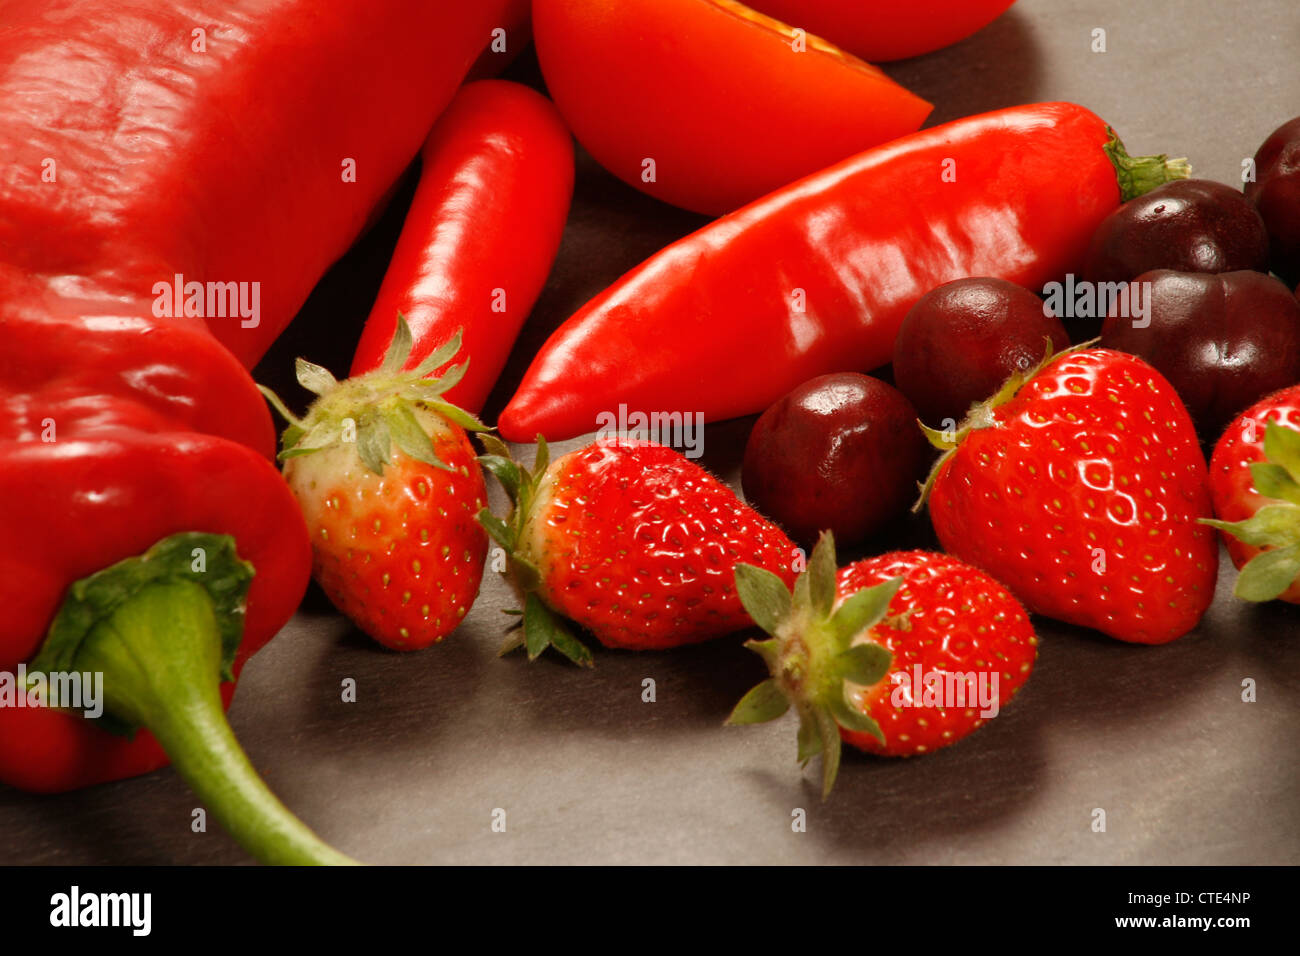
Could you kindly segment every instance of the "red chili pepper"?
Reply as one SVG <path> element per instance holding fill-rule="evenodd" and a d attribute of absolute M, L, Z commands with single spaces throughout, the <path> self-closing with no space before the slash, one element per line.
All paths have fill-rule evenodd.
<path fill-rule="evenodd" d="M 510 0 L 452 3 L 357 0 L 175 4 L 92 0 L 6 4 L 0 38 L 0 151 L 6 169 L 0 192 L 0 297 L 18 283 L 47 299 L 63 298 L 97 314 L 163 316 L 177 305 L 164 286 L 180 281 L 182 311 L 187 307 L 186 283 L 203 283 L 205 312 L 231 311 L 223 288 L 209 301 L 207 283 L 241 283 L 243 313 L 206 317 L 215 335 L 250 368 L 289 322 L 324 272 L 349 248 L 373 208 L 410 162 L 423 138 L 504 16 Z"/>
<path fill-rule="evenodd" d="M 822 37 L 871 62 L 887 62 L 935 51 L 962 40 L 990 23 L 1011 6 L 1013 0 L 827 0 L 748 0 L 756 9 Z"/>
<path fill-rule="evenodd" d="M 574 173 L 572 138 L 551 102 L 526 86 L 488 79 L 464 86 L 435 126 L 424 147 L 421 178 L 392 259 L 356 351 L 350 374 L 355 376 L 379 368 L 392 341 L 399 312 L 406 317 L 415 341 L 405 368 L 410 370 L 463 329 L 462 347 L 454 362 L 470 361 L 464 378 L 445 394 L 449 401 L 477 414 L 494 385 L 519 330 L 542 289 L 557 253 L 571 199 Z"/>
<path fill-rule="evenodd" d="M 680 240 L 641 264 L 566 320 L 542 348 L 499 420 L 500 433 L 509 440 L 564 439 L 591 431 L 622 403 L 639 412 L 702 412 L 708 421 L 759 412 L 798 384 L 826 372 L 872 369 L 889 361 L 895 336 L 907 311 L 922 294 L 949 280 L 974 275 L 1001 277 L 1033 289 L 1077 267 L 1097 223 L 1121 201 L 1187 171 L 1162 157 L 1130 159 L 1101 119 L 1078 105 L 1051 103 L 1011 108 L 942 125 L 860 154 L 770 195 Z"/>

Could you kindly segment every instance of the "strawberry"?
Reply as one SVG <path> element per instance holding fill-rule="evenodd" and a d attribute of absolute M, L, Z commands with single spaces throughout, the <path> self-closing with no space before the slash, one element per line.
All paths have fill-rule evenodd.
<path fill-rule="evenodd" d="M 736 568 L 736 586 L 745 608 L 771 638 L 746 643 L 766 661 L 772 676 L 752 689 L 735 708 L 728 723 L 741 724 L 773 720 L 793 705 L 799 717 L 799 760 L 804 763 L 821 753 L 824 796 L 829 794 L 837 774 L 842 740 L 866 752 L 888 756 L 913 756 L 945 747 L 973 732 L 1013 697 L 1031 674 L 1038 642 L 1026 612 L 1005 588 L 984 573 L 947 555 L 919 551 L 895 552 L 859 561 L 836 572 L 834 542 L 828 531 L 822 536 L 790 595 L 783 581 L 760 568 L 743 565 Z"/>
<path fill-rule="evenodd" d="M 1220 438 L 1213 452 L 1210 468 L 1210 491 L 1217 519 L 1203 522 L 1221 530 L 1233 564 L 1241 571 L 1234 590 L 1238 597 L 1255 602 L 1277 599 L 1300 604 L 1300 384 L 1265 397 L 1240 415 Z"/>
<path fill-rule="evenodd" d="M 301 506 L 312 536 L 314 577 L 337 608 L 379 643 L 397 650 L 415 650 L 436 642 L 458 627 L 479 592 L 488 541 L 475 517 L 486 501 L 485 483 L 466 430 L 483 430 L 478 420 L 440 397 L 464 374 L 465 365 L 451 366 L 441 378 L 424 378 L 452 358 L 460 346 L 459 334 L 410 372 L 402 372 L 413 338 L 403 318 L 388 355 L 378 370 L 340 383 L 326 369 L 298 359 L 297 381 L 318 396 L 303 419 L 294 418 L 272 392 L 262 390 L 290 423 L 283 436 L 284 475 Z"/>
<path fill-rule="evenodd" d="M 1069 350 L 1010 380 L 988 402 L 973 407 L 964 425 L 953 435 L 925 429 L 933 444 L 945 451 L 922 492 L 919 508 L 928 494 L 932 524 L 945 550 L 1001 579 L 1031 611 L 1136 643 L 1155 644 L 1171 641 L 1194 628 L 1212 600 L 1217 570 L 1217 545 L 1211 532 L 1197 521 L 1210 515 L 1205 464 L 1190 417 L 1169 383 L 1140 357 L 1103 349 Z"/>
<path fill-rule="evenodd" d="M 671 648 L 743 629 L 751 623 L 733 588 L 733 568 L 742 560 L 763 566 L 790 581 L 800 552 L 781 530 L 740 501 L 731 489 L 676 451 L 652 442 L 605 438 L 551 462 L 545 440 L 539 436 L 537 458 L 532 473 L 512 461 L 503 442 L 484 436 L 490 453 L 480 461 L 499 478 L 515 506 L 506 522 L 484 509 L 479 519 L 510 557 L 509 572 L 524 597 L 522 620 L 501 652 L 524 646 L 531 660 L 551 645 L 575 663 L 590 667 L 592 656 L 560 619 L 565 617 L 589 630 L 604 646 L 638 650 Z"/>

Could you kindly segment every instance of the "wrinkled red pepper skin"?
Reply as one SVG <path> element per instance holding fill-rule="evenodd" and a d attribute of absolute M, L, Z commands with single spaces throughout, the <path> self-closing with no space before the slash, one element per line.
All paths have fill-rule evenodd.
<path fill-rule="evenodd" d="M 700 229 L 642 263 L 575 313 L 545 343 L 498 422 L 501 435 L 513 441 L 568 438 L 596 430 L 598 414 L 616 412 L 620 403 L 645 412 L 702 412 L 708 421 L 760 412 L 795 386 L 825 372 L 869 370 L 888 363 L 899 324 L 921 294 L 949 280 L 974 275 L 1002 277 L 1034 290 L 1078 266 L 1095 227 L 1121 200 L 1114 167 L 1101 147 L 1109 140 L 1106 123 L 1082 106 L 1050 103 L 1011 108 L 934 127 L 875 148 L 786 187 Z"/>
<path fill-rule="evenodd" d="M 424 147 L 421 177 L 400 237 L 353 360 L 352 376 L 378 369 L 395 333 L 398 312 L 406 317 L 415 341 L 406 368 L 414 368 L 431 352 L 462 330 L 462 347 L 454 362 L 470 361 L 465 377 L 445 394 L 449 401 L 477 414 L 495 383 L 521 326 L 541 292 L 558 250 L 572 195 L 574 168 L 572 138 L 554 106 L 543 96 L 520 84 L 495 79 L 466 84 L 437 122 Z"/>
<path fill-rule="evenodd" d="M 249 368 L 286 326 L 327 268 L 346 251 L 379 201 L 415 155 L 426 133 L 505 14 L 510 0 L 329 0 L 202 0 L 181 6 L 152 0 L 0 0 L 0 260 L 0 303 L 20 294 L 69 299 L 83 313 L 150 316 L 156 283 L 181 274 L 187 281 L 260 282 L 258 326 L 243 328 L 239 319 L 211 317 L 212 331 Z M 346 181 L 344 164 L 355 161 L 355 181 Z M 194 30 L 205 30 L 200 52 Z"/>

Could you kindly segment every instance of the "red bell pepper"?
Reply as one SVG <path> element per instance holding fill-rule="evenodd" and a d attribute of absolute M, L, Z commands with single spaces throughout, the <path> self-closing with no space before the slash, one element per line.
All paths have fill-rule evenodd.
<path fill-rule="evenodd" d="M 512 441 L 570 438 L 598 428 L 598 417 L 626 403 L 630 413 L 701 412 L 708 421 L 759 412 L 797 385 L 822 373 L 871 369 L 889 362 L 898 326 L 920 295 L 949 280 L 972 275 L 1002 277 L 1032 289 L 1078 266 L 1095 227 L 1118 203 L 1187 170 L 1163 157 L 1130 159 L 1101 119 L 1078 105 L 1051 103 L 1012 108 L 952 122 L 862 153 L 770 195 L 689 235 L 642 263 L 575 313 L 547 340 L 499 420 L 500 433 Z"/>
<path fill-rule="evenodd" d="M 888 62 L 935 51 L 962 40 L 990 23 L 1011 6 L 1014 0 L 748 0 L 751 6 L 769 15 L 822 37 L 871 62 Z"/>
<path fill-rule="evenodd" d="M 177 304 L 163 286 L 180 282 L 184 310 L 187 283 L 243 283 L 244 311 L 231 318 L 224 290 L 202 309 L 215 335 L 250 368 L 289 322 L 326 269 L 349 248 L 373 208 L 403 171 L 511 3 L 507 0 L 460 3 L 425 0 L 207 0 L 181 5 L 121 0 L 6 3 L 0 33 L 0 152 L 6 168 L 0 187 L 0 298 L 12 298 L 15 286 L 101 314 L 162 316 Z"/>
<path fill-rule="evenodd" d="M 572 194 L 574 167 L 572 138 L 551 102 L 531 89 L 507 81 L 487 80 L 465 85 L 436 124 L 423 149 L 421 177 L 394 254 L 354 356 L 351 376 L 379 368 L 396 332 L 398 313 L 405 316 L 415 341 L 405 368 L 414 369 L 433 351 L 463 329 L 462 347 L 454 362 L 470 360 L 465 375 L 444 397 L 475 414 L 481 409 L 506 360 L 519 329 L 540 294 L 558 250 Z"/>
<path fill-rule="evenodd" d="M 0 670 L 10 681 L 26 666 L 34 691 L 0 703 L 0 781 L 36 791 L 59 791 L 150 771 L 171 759 L 213 813 L 254 854 L 269 862 L 348 862 L 291 816 L 257 777 L 232 736 L 223 712 L 243 663 L 275 633 L 297 606 L 309 578 L 310 550 L 298 505 L 269 460 L 275 442 L 267 409 L 239 362 L 251 365 L 287 323 L 321 274 L 344 250 L 407 163 L 508 5 L 508 0 L 468 5 L 391 0 L 199 2 L 182 8 L 123 0 L 6 4 L 0 34 L 0 257 L 0 534 Z M 99 723 L 50 707 L 36 690 L 48 672 L 103 673 L 106 713 Z"/>
<path fill-rule="evenodd" d="M 269 862 L 345 862 L 286 811 L 261 782 L 233 738 L 223 712 L 244 662 L 274 635 L 296 608 L 307 583 L 311 560 L 305 525 L 292 495 L 265 454 L 267 423 L 245 406 L 256 391 L 233 357 L 205 329 L 145 320 L 34 314 L 2 303 L 0 312 L 0 502 L 4 502 L 0 534 L 0 672 L 9 683 L 9 696 L 0 696 L 0 782 L 39 792 L 55 792 L 147 772 L 172 761 L 211 811 L 252 853 Z M 101 674 L 104 714 L 96 721 L 56 708 L 69 702 L 31 694 L 17 684 L 23 667 L 29 675 Z"/>
<path fill-rule="evenodd" d="M 799 36 L 780 23 L 731 0 L 533 0 L 534 42 L 548 91 L 578 139 L 600 164 L 631 186 L 674 205 L 712 215 L 725 213 L 835 161 L 919 128 L 932 107 L 873 67 L 812 36 Z"/>

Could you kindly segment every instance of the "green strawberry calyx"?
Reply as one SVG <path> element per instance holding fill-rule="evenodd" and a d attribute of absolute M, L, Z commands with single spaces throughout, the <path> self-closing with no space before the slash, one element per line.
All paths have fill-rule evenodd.
<path fill-rule="evenodd" d="M 793 705 L 799 717 L 798 758 L 802 765 L 821 754 L 823 798 L 830 794 L 838 772 L 841 753 L 840 729 L 869 733 L 884 745 L 884 736 L 877 722 L 854 704 L 856 690 L 877 684 L 887 675 L 893 655 L 881 644 L 857 640 L 878 624 L 894 622 L 885 615 L 903 580 L 900 576 L 856 592 L 837 603 L 835 546 L 831 532 L 822 532 L 807 565 L 790 590 L 776 574 L 755 566 L 739 563 L 734 571 L 737 593 L 748 614 L 770 638 L 745 643 L 766 662 L 772 676 L 751 689 L 735 707 L 727 724 L 754 724 L 779 718 Z M 906 627 L 905 618 L 896 625 Z"/>
<path fill-rule="evenodd" d="M 272 390 L 260 385 L 260 391 L 289 424 L 281 436 L 280 461 L 307 455 L 345 443 L 353 443 L 363 464 L 379 476 L 390 461 L 394 444 L 410 458 L 447 471 L 454 469 L 438 457 L 430 436 L 417 417 L 417 411 L 432 412 L 467 431 L 482 432 L 487 427 L 473 415 L 446 400 L 443 395 L 463 378 L 469 362 L 449 366 L 440 377 L 431 376 L 461 350 L 461 330 L 411 370 L 403 370 L 413 348 L 413 335 L 404 317 L 398 314 L 397 330 L 381 365 L 377 370 L 339 382 L 327 369 L 299 357 L 296 363 L 297 382 L 317 396 L 304 417 L 298 419 Z"/>
<path fill-rule="evenodd" d="M 1271 601 L 1285 592 L 1300 576 L 1300 431 L 1271 421 L 1266 424 L 1263 448 L 1265 460 L 1251 463 L 1250 468 L 1254 490 L 1260 495 L 1277 500 L 1276 504 L 1265 505 L 1249 518 L 1238 522 L 1229 522 L 1213 519 L 1199 519 L 1201 523 L 1214 527 L 1250 546 L 1263 549 L 1241 569 L 1234 590 L 1238 598 L 1254 602 Z"/>
<path fill-rule="evenodd" d="M 478 437 L 487 453 L 477 458 L 483 469 L 496 477 L 513 505 L 510 515 L 504 520 L 483 507 L 477 518 L 489 535 L 506 553 L 508 560 L 507 575 L 522 596 L 523 608 L 507 612 L 518 616 L 518 622 L 508 630 L 506 640 L 499 652 L 502 656 L 523 647 L 530 661 L 535 660 L 549 647 L 553 647 L 573 663 L 585 667 L 595 666 L 591 651 L 575 635 L 563 617 L 550 608 L 542 597 L 543 575 L 531 548 L 534 515 L 538 512 L 537 503 L 545 497 L 548 480 L 549 449 L 544 437 L 538 434 L 534 465 L 531 471 L 513 459 L 505 442 L 493 435 L 483 434 Z"/>
<path fill-rule="evenodd" d="M 918 419 L 917 424 L 931 445 L 943 453 L 935 463 L 924 482 L 918 485 L 919 495 L 911 510 L 918 514 L 923 508 L 941 471 L 962 443 L 973 431 L 998 426 L 995 410 L 1013 400 L 1022 387 L 1049 365 L 1063 356 L 1091 348 L 1100 340 L 1094 339 L 1054 352 L 1051 338 L 1044 336 L 1046 345 L 1044 357 L 1035 365 L 1015 371 L 1007 378 L 995 394 L 983 401 L 972 404 L 963 422 L 955 429 L 939 430 L 931 428 Z"/>

